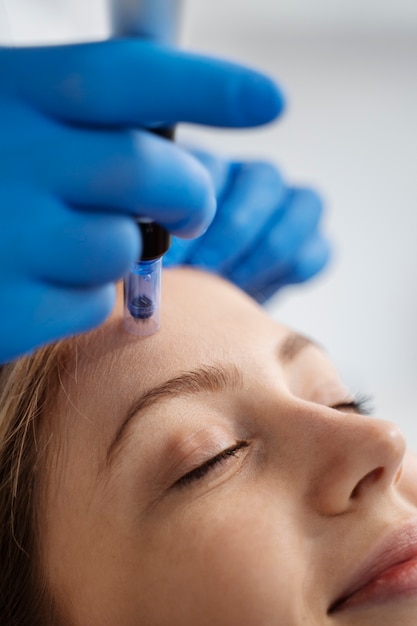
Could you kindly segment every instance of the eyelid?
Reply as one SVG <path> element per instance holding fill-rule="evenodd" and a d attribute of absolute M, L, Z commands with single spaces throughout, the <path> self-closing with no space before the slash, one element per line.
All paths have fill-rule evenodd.
<path fill-rule="evenodd" d="M 203 480 L 217 467 L 221 465 L 231 457 L 235 457 L 240 450 L 249 446 L 249 442 L 245 441 L 237 441 L 236 443 L 223 450 L 214 456 L 208 458 L 205 462 L 190 470 L 176 481 L 171 487 L 176 489 L 184 487 Z"/>

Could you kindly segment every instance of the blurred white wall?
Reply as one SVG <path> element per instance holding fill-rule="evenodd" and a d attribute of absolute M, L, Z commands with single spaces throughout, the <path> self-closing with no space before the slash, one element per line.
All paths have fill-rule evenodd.
<path fill-rule="evenodd" d="M 393 28 L 409 27 L 411 21 L 417 23 L 417 3 L 413 0 L 256 0 L 256 2 L 243 2 L 239 0 L 226 0 L 222 2 L 205 2 L 197 0 L 188 0 L 187 9 L 191 20 L 204 18 L 207 26 L 211 26 L 215 21 L 222 29 L 222 15 L 230 15 L 236 24 L 252 27 L 271 23 L 282 28 L 300 29 L 325 28 Z"/>
<path fill-rule="evenodd" d="M 249 131 L 214 131 L 190 127 L 181 129 L 180 136 L 231 156 L 265 158 L 274 161 L 293 184 L 312 184 L 323 192 L 327 208 L 327 229 L 334 243 L 334 262 L 328 271 L 307 286 L 290 288 L 275 298 L 270 307 L 271 314 L 321 341 L 329 350 L 353 388 L 374 394 L 379 415 L 399 422 L 417 450 L 417 424 L 414 392 L 417 367 L 417 296 L 415 287 L 417 270 L 417 2 L 413 0 L 258 0 L 247 4 L 239 0 L 187 0 L 184 7 L 182 43 L 187 47 L 245 62 L 271 73 L 284 87 L 290 103 L 284 119 L 267 128 Z M 0 0 L 0 40 L 5 41 L 12 32 L 14 40 L 50 40 L 97 38 L 107 35 L 106 4 L 97 0 L 81 1 L 37 0 Z"/>
<path fill-rule="evenodd" d="M 14 43 L 23 42 L 28 44 L 47 43 L 58 43 L 66 41 L 90 39 L 96 39 L 105 35 L 108 27 L 107 10 L 107 0 L 0 0 L 0 42 L 5 43 Z"/>
<path fill-rule="evenodd" d="M 259 0 L 255 2 L 243 2 L 239 0 L 209 0 L 183 0 L 186 26 L 191 28 L 196 23 L 204 25 L 204 30 L 214 35 L 220 31 L 226 31 L 229 39 L 233 31 L 242 33 L 270 26 L 281 29 L 306 30 L 329 28 L 334 29 L 348 28 L 381 30 L 413 29 L 417 22 L 417 2 L 413 0 Z M 0 40 L 4 42 L 8 37 L 33 42 L 41 40 L 58 41 L 72 36 L 76 39 L 102 36 L 107 32 L 109 0 L 25 0 L 0 0 Z"/>

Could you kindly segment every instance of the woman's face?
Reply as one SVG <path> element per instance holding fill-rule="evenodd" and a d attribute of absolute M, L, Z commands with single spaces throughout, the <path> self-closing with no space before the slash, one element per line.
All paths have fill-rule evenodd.
<path fill-rule="evenodd" d="M 44 563 L 49 585 L 72 626 L 282 626 L 411 625 L 417 623 L 417 510 L 411 458 L 404 462 L 404 441 L 394 425 L 358 414 L 351 397 L 325 353 L 318 347 L 268 318 L 260 308 L 239 291 L 216 278 L 189 270 L 171 270 L 164 273 L 162 329 L 150 338 L 129 336 L 122 328 L 122 301 L 107 325 L 78 341 L 77 356 L 51 415 L 46 497 L 47 514 L 42 522 Z"/>

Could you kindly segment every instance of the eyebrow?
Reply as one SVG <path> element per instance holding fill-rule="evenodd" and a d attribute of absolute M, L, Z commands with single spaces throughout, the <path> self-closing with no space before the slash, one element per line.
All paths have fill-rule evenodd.
<path fill-rule="evenodd" d="M 106 465 L 110 466 L 118 452 L 125 442 L 128 435 L 128 428 L 133 419 L 141 412 L 150 407 L 170 399 L 191 396 L 206 392 L 217 392 L 227 389 L 234 389 L 243 386 L 243 380 L 240 370 L 234 365 L 213 364 L 197 368 L 191 371 L 185 371 L 155 387 L 151 388 L 134 401 L 128 410 L 107 451 L 107 458 Z M 277 355 L 280 362 L 285 364 L 291 362 L 307 346 L 317 346 L 317 344 L 307 337 L 294 332 L 286 336 L 285 340 L 279 346 Z"/>
<path fill-rule="evenodd" d="M 107 451 L 107 465 L 110 465 L 119 448 L 123 445 L 130 422 L 141 412 L 168 399 L 191 396 L 206 392 L 218 392 L 223 390 L 237 388 L 243 384 L 242 376 L 238 368 L 232 364 L 226 366 L 218 364 L 214 364 L 197 368 L 191 371 L 185 371 L 155 387 L 147 391 L 137 399 L 131 405 Z"/>

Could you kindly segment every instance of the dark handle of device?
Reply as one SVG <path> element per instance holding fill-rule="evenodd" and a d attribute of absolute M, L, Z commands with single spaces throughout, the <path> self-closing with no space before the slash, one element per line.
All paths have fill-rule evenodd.
<path fill-rule="evenodd" d="M 164 227 L 153 221 L 144 221 L 139 218 L 137 222 L 141 235 L 142 242 L 141 261 L 149 261 L 154 259 L 160 257 L 168 251 L 171 245 L 172 240 L 172 236 Z M 175 132 L 175 127 L 158 127 L 149 130 L 153 133 L 166 139 L 174 140 Z"/>

